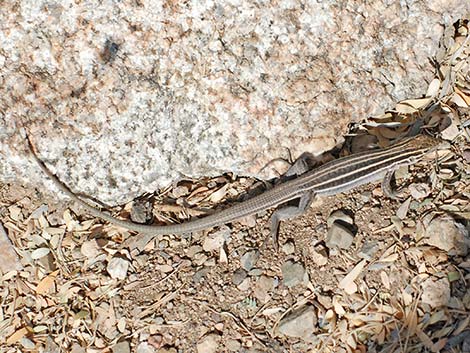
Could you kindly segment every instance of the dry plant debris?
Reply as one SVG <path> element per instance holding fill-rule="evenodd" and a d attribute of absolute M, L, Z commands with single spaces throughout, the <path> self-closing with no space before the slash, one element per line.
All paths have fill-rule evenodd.
<path fill-rule="evenodd" d="M 187 352 L 470 352 L 470 235 L 470 120 L 468 116 L 470 101 L 470 39 L 467 20 L 455 25 L 455 33 L 444 39 L 436 76 L 424 98 L 405 100 L 384 115 L 371 118 L 356 126 L 353 145 L 367 142 L 373 134 L 382 146 L 416 128 L 442 131 L 443 138 L 449 142 L 447 150 L 440 151 L 432 163 L 400 171 L 398 177 L 413 181 L 405 198 L 399 202 L 385 199 L 378 185 L 370 185 L 337 197 L 318 200 L 306 215 L 283 224 L 280 233 L 281 248 L 278 253 L 265 241 L 267 234 L 264 228 L 268 212 L 219 229 L 184 237 L 160 236 L 142 252 L 127 249 L 126 242 L 134 236 L 126 231 L 80 215 L 79 211 L 44 202 L 43 196 L 17 186 L 2 185 L 0 240 L 0 343 L 2 352 Z M 159 198 L 177 199 L 170 206 L 155 204 L 158 220 L 165 222 L 204 214 L 204 209 L 238 197 L 242 190 L 253 189 L 253 180 L 223 176 L 208 180 L 182 182 L 161 192 Z M 122 211 L 123 217 L 132 214 L 132 207 L 128 204 Z M 133 214 L 138 217 L 145 216 L 145 209 Z"/>

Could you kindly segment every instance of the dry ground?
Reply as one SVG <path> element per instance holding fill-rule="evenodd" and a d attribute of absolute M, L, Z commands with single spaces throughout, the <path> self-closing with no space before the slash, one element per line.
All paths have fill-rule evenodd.
<path fill-rule="evenodd" d="M 231 352 L 302 352 L 309 351 L 390 352 L 459 351 L 468 343 L 470 299 L 467 282 L 470 278 L 470 259 L 467 251 L 455 255 L 429 244 L 423 230 L 430 219 L 443 217 L 447 205 L 458 205 L 459 211 L 453 211 L 453 219 L 468 228 L 469 200 L 469 163 L 451 155 L 443 163 L 453 171 L 455 179 L 444 184 L 434 172 L 436 165 L 430 162 L 413 168 L 403 183 L 426 181 L 432 174 L 436 184 L 429 195 L 420 201 L 412 199 L 405 216 L 399 210 L 409 202 L 391 200 L 384 197 L 378 184 L 369 185 L 345 194 L 317 200 L 305 215 L 283 223 L 280 234 L 280 251 L 275 251 L 265 228 L 270 211 L 243 222 L 186 237 L 160 236 L 142 251 L 127 249 L 124 244 L 134 235 L 94 219 L 90 220 L 72 204 L 71 209 L 55 204 L 50 194 L 13 185 L 3 185 L 1 191 L 1 218 L 21 259 L 22 269 L 5 273 L 1 284 L 2 300 L 0 329 L 5 351 L 37 351 L 44 347 L 50 351 L 60 347 L 62 351 L 93 352 L 125 349 L 130 345 L 131 351 L 188 352 L 198 351 Z M 325 244 L 329 215 L 341 209 L 353 219 L 354 242 L 346 249 L 329 249 Z M 226 195 L 251 183 L 247 180 L 233 181 L 227 177 L 193 184 L 185 193 L 200 204 L 217 190 L 227 190 Z M 280 323 L 298 310 L 305 307 L 311 308 L 316 321 L 312 333 L 297 338 L 279 331 Z M 425 285 L 430 279 L 437 283 L 444 278 L 444 291 L 450 290 L 444 301 L 434 291 L 441 289 Z M 361 266 L 350 284 L 341 286 L 341 281 L 357 266 Z M 295 274 L 282 273 L 286 263 L 299 265 Z M 116 259 L 123 275 L 116 275 L 109 266 Z"/>

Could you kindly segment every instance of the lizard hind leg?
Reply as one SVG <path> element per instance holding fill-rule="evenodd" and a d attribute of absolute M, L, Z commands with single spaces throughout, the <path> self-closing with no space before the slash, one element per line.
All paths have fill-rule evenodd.
<path fill-rule="evenodd" d="M 280 222 L 283 220 L 289 219 L 300 215 L 304 213 L 306 209 L 308 209 L 312 202 L 315 196 L 313 192 L 308 192 L 301 196 L 297 206 L 288 206 L 275 210 L 271 216 L 270 221 L 270 232 L 273 242 L 276 251 L 278 251 L 278 234 Z"/>
<path fill-rule="evenodd" d="M 383 178 L 381 186 L 383 194 L 387 197 L 393 200 L 400 200 L 402 197 L 402 189 L 396 190 L 392 187 L 392 183 L 394 176 L 395 170 L 391 170 L 386 172 Z"/>

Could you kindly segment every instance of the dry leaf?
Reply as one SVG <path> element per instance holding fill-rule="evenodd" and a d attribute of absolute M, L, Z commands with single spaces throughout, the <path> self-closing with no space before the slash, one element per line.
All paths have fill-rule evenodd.
<path fill-rule="evenodd" d="M 36 288 L 36 293 L 41 294 L 43 294 L 49 291 L 53 286 L 56 278 L 60 270 L 56 270 L 45 277 L 39 282 Z"/>
<path fill-rule="evenodd" d="M 453 93 L 452 98 L 451 96 L 450 102 L 456 103 L 455 104 L 459 107 L 466 108 L 468 108 L 468 105 L 464 98 L 460 95 L 456 93 Z"/>
<path fill-rule="evenodd" d="M 123 333 L 125 331 L 126 325 L 126 319 L 123 317 L 122 317 L 118 320 L 117 325 L 117 327 L 119 331 L 119 332 Z"/>
<path fill-rule="evenodd" d="M 225 185 L 214 192 L 210 195 L 209 199 L 211 202 L 218 203 L 226 196 L 228 187 L 229 187 L 229 184 L 225 184 Z"/>
<path fill-rule="evenodd" d="M 17 225 L 9 221 L 8 221 L 4 223 L 4 226 L 5 228 L 18 233 L 21 233 L 22 231 Z"/>
<path fill-rule="evenodd" d="M 346 312 L 341 304 L 338 300 L 337 296 L 336 295 L 333 299 L 333 306 L 334 310 L 338 316 L 343 316 L 347 313 Z"/>
<path fill-rule="evenodd" d="M 469 327 L 470 323 L 470 316 L 467 317 L 467 318 L 461 321 L 460 322 L 457 328 L 453 333 L 454 337 L 455 336 L 461 333 L 466 329 Z"/>
<path fill-rule="evenodd" d="M 432 325 L 440 321 L 444 321 L 447 320 L 447 316 L 444 310 L 440 310 L 432 314 L 428 322 L 427 321 L 427 325 Z"/>
<path fill-rule="evenodd" d="M 5 281 L 9 280 L 18 275 L 18 271 L 17 270 L 13 270 L 11 271 L 10 271 L 4 274 L 1 278 L 2 283 L 4 281 Z"/>
<path fill-rule="evenodd" d="M 395 128 L 391 129 L 391 128 L 380 127 L 378 130 L 381 136 L 385 137 L 387 140 L 391 140 L 395 139 L 399 137 L 401 133 Z"/>
<path fill-rule="evenodd" d="M 382 283 L 387 290 L 390 290 L 391 286 L 389 277 L 386 272 L 382 271 L 380 273 L 380 278 L 381 276 Z"/>
<path fill-rule="evenodd" d="M 421 329 L 417 328 L 417 332 L 416 333 L 418 337 L 419 337 L 421 341 L 428 349 L 432 350 L 434 344 L 433 343 L 429 336 L 424 333 Z"/>
<path fill-rule="evenodd" d="M 438 78 L 434 78 L 429 85 L 429 86 L 426 93 L 426 97 L 436 97 L 439 92 L 441 82 L 440 81 Z"/>
<path fill-rule="evenodd" d="M 385 337 L 386 333 L 384 329 L 382 329 L 379 334 L 378 334 L 376 339 L 379 344 L 383 344 L 385 341 Z"/>
<path fill-rule="evenodd" d="M 63 218 L 65 222 L 66 226 L 68 230 L 74 230 L 76 226 L 78 223 L 73 215 L 69 209 L 66 209 L 63 214 Z M 46 226 L 42 228 L 45 228 L 49 226 L 49 225 Z"/>
<path fill-rule="evenodd" d="M 396 111 L 403 114 L 412 114 L 418 111 L 419 110 L 424 108 L 431 102 L 432 98 L 428 97 L 426 98 L 405 100 L 398 103 L 395 108 Z"/>
<path fill-rule="evenodd" d="M 392 254 L 386 257 L 382 258 L 379 259 L 378 262 L 386 263 L 390 263 L 394 262 L 398 259 L 399 255 L 396 253 L 394 254 Z"/>
<path fill-rule="evenodd" d="M 49 227 L 50 225 L 44 214 L 42 214 L 37 218 L 37 222 L 38 222 L 41 229 L 44 229 Z"/>
<path fill-rule="evenodd" d="M 18 330 L 9 337 L 6 342 L 8 346 L 16 343 L 17 342 L 26 335 L 29 331 L 26 327 L 24 327 Z"/>
<path fill-rule="evenodd" d="M 220 248 L 219 259 L 219 263 L 223 264 L 227 264 L 228 262 L 228 257 L 226 252 L 223 247 Z"/>
<path fill-rule="evenodd" d="M 395 108 L 395 109 L 398 113 L 405 114 L 412 114 L 417 112 L 417 109 L 407 104 L 399 103 L 398 103 Z"/>
<path fill-rule="evenodd" d="M 48 255 L 50 253 L 50 249 L 48 248 L 43 247 L 41 248 L 35 249 L 31 254 L 31 258 L 35 260 L 36 260 Z"/>
<path fill-rule="evenodd" d="M 437 342 L 435 343 L 431 349 L 432 352 L 439 352 L 443 349 L 446 344 L 448 340 L 448 338 L 442 338 Z"/>
<path fill-rule="evenodd" d="M 407 214 L 408 214 L 409 208 L 412 200 L 411 197 L 408 197 L 406 201 L 401 204 L 396 213 L 396 215 L 399 219 L 403 220 L 405 219 Z"/>
<path fill-rule="evenodd" d="M 407 292 L 405 288 L 404 290 L 401 291 L 403 302 L 404 305 L 407 306 L 411 305 L 412 301 L 413 303 L 413 299 L 412 295 Z"/>
<path fill-rule="evenodd" d="M 393 115 L 392 113 L 388 112 L 386 112 L 386 113 L 372 117 L 371 116 L 371 120 L 377 121 L 381 121 L 381 123 L 389 122 L 392 121 Z"/>
<path fill-rule="evenodd" d="M 416 310 L 413 309 L 415 308 L 412 308 L 410 313 L 408 314 L 406 318 L 406 322 L 408 327 L 409 332 L 412 334 L 416 333 L 416 332 L 418 329 L 418 318 Z"/>
<path fill-rule="evenodd" d="M 343 289 L 347 292 L 345 293 L 351 294 L 357 291 L 357 287 L 354 283 L 354 282 L 361 273 L 364 268 L 366 264 L 366 260 L 363 260 L 355 266 L 340 282 L 338 287 Z"/>
<path fill-rule="evenodd" d="M 47 331 L 50 328 L 46 325 L 40 325 L 33 327 L 33 332 L 35 333 L 39 333 Z"/>
<path fill-rule="evenodd" d="M 356 346 L 356 341 L 353 335 L 349 335 L 346 341 L 346 342 L 351 348 L 356 349 L 357 345 Z"/>
<path fill-rule="evenodd" d="M 18 222 L 19 221 L 23 218 L 22 215 L 22 210 L 19 206 L 15 205 L 13 205 L 8 208 L 10 217 L 13 220 Z"/>
<path fill-rule="evenodd" d="M 279 313 L 285 310 L 284 308 L 280 307 L 276 307 L 272 308 L 268 308 L 263 310 L 262 313 L 265 316 L 271 316 Z"/>
<path fill-rule="evenodd" d="M 80 249 L 81 253 L 88 258 L 93 258 L 97 256 L 101 253 L 101 250 L 95 238 L 91 240 L 83 242 Z"/>
<path fill-rule="evenodd" d="M 187 202 L 192 205 L 193 204 L 194 204 L 196 200 L 200 200 L 204 198 L 205 196 L 199 194 L 203 194 L 209 190 L 209 188 L 205 186 L 201 186 L 192 191 L 188 197 L 187 198 Z"/>
<path fill-rule="evenodd" d="M 467 106 L 470 106 L 470 96 L 469 96 L 462 91 L 457 87 L 454 88 L 454 89 L 457 94 L 464 100 Z"/>

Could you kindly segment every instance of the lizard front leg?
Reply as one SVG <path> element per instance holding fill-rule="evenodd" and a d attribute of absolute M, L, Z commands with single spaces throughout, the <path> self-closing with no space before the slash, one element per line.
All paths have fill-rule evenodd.
<path fill-rule="evenodd" d="M 311 165 L 314 158 L 312 154 L 308 152 L 304 152 L 291 164 L 289 168 L 283 176 L 284 177 L 300 176 L 310 170 L 311 170 Z"/>
<path fill-rule="evenodd" d="M 282 220 L 289 219 L 300 215 L 304 213 L 306 209 L 308 209 L 314 199 L 315 195 L 312 191 L 306 193 L 301 197 L 297 206 L 288 206 L 275 210 L 271 216 L 270 221 L 270 232 L 276 251 L 278 250 L 278 237 L 279 225 Z"/>

